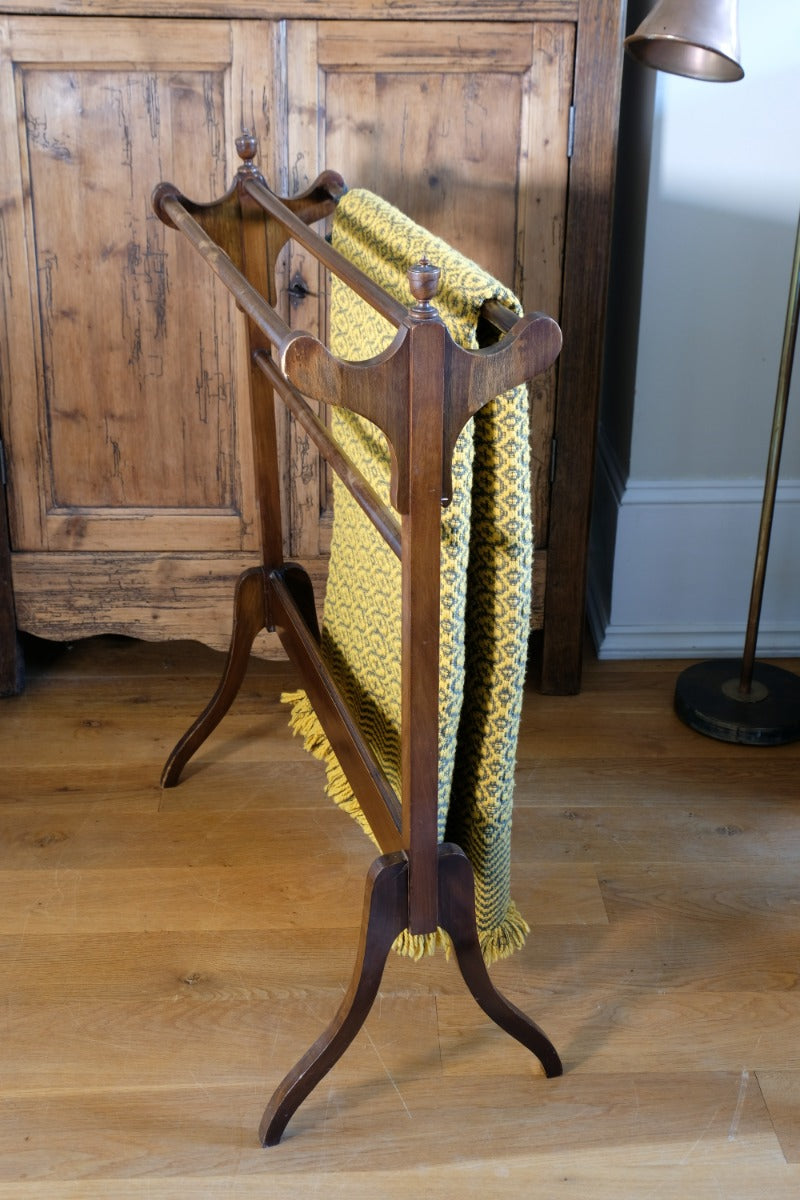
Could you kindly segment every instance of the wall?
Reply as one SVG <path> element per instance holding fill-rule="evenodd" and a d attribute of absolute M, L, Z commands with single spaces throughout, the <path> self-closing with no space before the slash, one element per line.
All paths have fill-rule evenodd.
<path fill-rule="evenodd" d="M 649 71 L 628 59 L 625 72 L 612 284 L 590 568 L 589 615 L 600 657 L 701 657 L 742 652 L 800 197 L 800 6 L 796 0 L 740 0 L 740 26 L 745 80 L 732 84 L 710 84 Z M 791 393 L 758 646 L 759 655 L 800 655 L 800 378 L 795 378 Z M 649 5 L 630 5 L 629 28 L 633 28 Z"/>

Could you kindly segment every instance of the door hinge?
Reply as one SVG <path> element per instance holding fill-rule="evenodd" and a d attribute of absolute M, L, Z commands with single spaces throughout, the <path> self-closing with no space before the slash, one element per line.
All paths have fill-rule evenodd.
<path fill-rule="evenodd" d="M 551 486 L 554 481 L 556 472 L 557 454 L 557 440 L 554 436 L 551 440 L 549 479 Z"/>
<path fill-rule="evenodd" d="M 576 113 L 575 106 L 571 105 L 569 110 L 568 119 L 568 130 L 567 153 L 568 160 L 572 158 L 574 150 L 575 126 L 575 117 Z"/>
<path fill-rule="evenodd" d="M 7 486 L 7 475 L 5 453 L 4 444 L 1 438 L 0 440 L 0 486 L 5 487 Z"/>

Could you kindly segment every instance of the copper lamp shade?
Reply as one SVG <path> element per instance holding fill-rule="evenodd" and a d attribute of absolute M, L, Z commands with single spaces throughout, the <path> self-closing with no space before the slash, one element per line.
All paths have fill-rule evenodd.
<path fill-rule="evenodd" d="M 737 0 L 660 0 L 635 32 L 626 39 L 625 46 L 634 58 L 651 68 L 696 79 L 717 82 L 729 82 L 741 79 L 744 73 L 739 61 L 740 51 L 739 45 Z"/>

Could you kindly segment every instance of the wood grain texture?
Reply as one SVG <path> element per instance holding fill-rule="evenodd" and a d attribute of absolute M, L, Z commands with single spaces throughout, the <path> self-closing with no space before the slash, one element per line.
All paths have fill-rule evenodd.
<path fill-rule="evenodd" d="M 776 1071 L 759 1071 L 757 1078 L 787 1162 L 796 1164 L 800 1162 L 800 1070 L 778 1070 Z"/>
<path fill-rule="evenodd" d="M 9 21 L 1 68 L 15 74 L 15 104 L 5 119 L 28 129 L 25 147 L 17 152 L 10 127 L 3 130 L 12 175 L 18 171 L 26 239 L 36 252 L 26 263 L 33 313 L 19 277 L 7 300 L 13 346 L 30 322 L 38 372 L 29 371 L 26 393 L 24 356 L 9 365 L 15 385 L 8 402 L 14 550 L 130 550 L 174 547 L 173 520 L 194 550 L 255 549 L 252 488 L 237 469 L 248 448 L 245 423 L 235 421 L 238 364 L 232 307 L 188 248 L 170 244 L 148 206 L 148 196 L 163 171 L 181 178 L 204 199 L 223 193 L 231 173 L 228 131 L 243 109 L 229 79 L 236 23 L 149 24 L 138 21 Z M 251 27 L 247 37 L 267 49 L 269 25 Z M 175 279 L 182 279 L 189 301 L 174 295 Z"/>
<path fill-rule="evenodd" d="M 99 626 L 104 632 L 123 634 L 159 641 L 192 637 L 220 651 L 229 647 L 234 611 L 235 586 L 241 572 L 260 563 L 257 553 L 201 554 L 133 553 L 62 554 L 41 552 L 11 556 L 18 628 L 37 636 L 65 642 L 93 635 Z M 276 636 L 263 632 L 256 637 L 255 652 L 262 657 L 284 657 Z M 324 594 L 324 564 L 318 559 L 304 563 L 316 587 L 319 606 Z"/>
<path fill-rule="evenodd" d="M 259 564 L 258 554 L 202 555 L 129 553 L 123 555 L 32 553 L 12 556 L 12 578 L 15 588 L 16 623 L 19 629 L 59 642 L 71 642 L 101 632 L 128 635 L 155 641 L 195 639 L 217 650 L 228 650 L 233 620 L 235 584 L 242 571 Z M 539 552 L 534 561 L 533 627 L 541 628 L 547 553 Z M 314 584 L 319 613 L 324 599 L 326 560 L 316 559 L 299 560 Z M 276 636 L 264 632 L 256 638 L 255 655 L 266 658 L 285 657 Z M 80 576 L 80 591 L 73 585 L 76 574 Z"/>
<path fill-rule="evenodd" d="M 547 1082 L 528 1053 L 486 1021 L 443 956 L 421 965 L 390 957 L 373 1011 L 348 1051 L 295 1116 L 280 1147 L 261 1151 L 255 1131 L 268 1094 L 337 1008 L 352 967 L 370 847 L 356 827 L 324 799 L 322 773 L 290 736 L 278 697 L 295 682 L 287 663 L 253 660 L 235 707 L 187 769 L 182 785 L 163 794 L 156 785 L 163 753 L 205 699 L 219 675 L 222 656 L 195 645 L 102 638 L 29 663 L 28 691 L 0 704 L 0 1000 L 0 1200 L 157 1200 L 340 1197 L 405 1199 L 409 1195 L 583 1200 L 794 1199 L 800 1187 L 796 1113 L 800 1073 L 798 745 L 770 749 L 726 746 L 691 733 L 671 713 L 676 664 L 585 663 L 582 695 L 570 698 L 526 693 L 515 818 L 514 895 L 533 928 L 526 950 L 491 968 L 492 979 L 514 1004 L 537 1015 L 565 1059 L 566 1076 Z"/>
<path fill-rule="evenodd" d="M 175 635 L 169 580 L 185 573 L 185 554 L 235 557 L 258 549 L 248 421 L 237 414 L 237 395 L 246 393 L 247 363 L 234 306 L 188 247 L 169 237 L 150 209 L 149 194 L 163 174 L 178 178 L 199 199 L 221 195 L 233 174 L 234 138 L 245 124 L 261 137 L 263 169 L 272 175 L 280 151 L 265 134 L 271 111 L 275 26 L 265 21 L 141 21 L 92 15 L 81 20 L 2 17 L 0 35 L 0 130 L 6 167 L 2 182 L 4 333 L 10 353 L 2 355 L 3 426 L 8 442 L 12 570 L 19 628 L 56 639 L 82 635 L 104 628 L 145 636 L 149 607 L 155 636 L 163 618 L 166 637 Z M 224 646 L 230 633 L 232 589 L 221 620 L 211 589 L 208 607 L 191 602 L 188 634 Z M 128 589 L 120 580 L 142 564 L 141 554 L 160 561 Z"/>

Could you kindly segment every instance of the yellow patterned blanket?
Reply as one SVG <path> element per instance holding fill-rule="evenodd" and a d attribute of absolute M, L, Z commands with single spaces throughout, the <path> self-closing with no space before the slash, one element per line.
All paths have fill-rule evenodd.
<path fill-rule="evenodd" d="M 528 927 L 510 897 L 510 841 L 515 759 L 525 672 L 531 601 L 532 549 L 527 387 L 523 385 L 493 400 L 470 421 L 458 439 L 453 462 L 454 497 L 442 516 L 439 772 L 439 839 L 459 843 L 475 869 L 478 930 L 486 962 L 507 956 L 523 944 Z M 400 567 L 396 558 L 342 484 L 334 482 L 334 522 L 322 634 L 324 657 L 389 782 L 400 792 Z M 406 271 L 424 255 L 441 269 L 440 288 L 434 302 L 453 339 L 464 348 L 477 348 L 476 329 L 480 305 L 492 296 L 521 312 L 514 295 L 475 265 L 372 193 L 354 188 L 338 202 L 332 236 L 334 247 L 401 303 L 411 304 Z M 342 359 L 366 359 L 381 352 L 394 337 L 395 329 L 334 276 L 331 282 L 331 351 Z M 388 504 L 389 500 L 389 456 L 384 436 L 369 422 L 341 409 L 333 409 L 332 428 L 337 440 Z M 285 698 L 292 703 L 291 725 L 310 751 L 327 762 L 328 793 L 369 831 L 357 801 L 303 692 Z M 446 938 L 441 932 L 428 938 L 402 936 L 396 950 L 417 957 Z"/>

